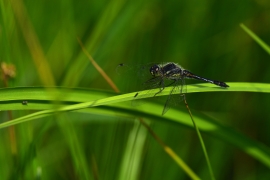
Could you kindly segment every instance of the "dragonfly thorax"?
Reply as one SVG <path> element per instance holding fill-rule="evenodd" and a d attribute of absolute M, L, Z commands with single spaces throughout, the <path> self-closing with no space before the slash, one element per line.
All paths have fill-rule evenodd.
<path fill-rule="evenodd" d="M 164 64 L 156 64 L 152 66 L 151 65 L 150 72 L 153 75 L 151 76 L 159 77 L 157 76 L 162 77 L 168 79 L 174 80 L 181 79 L 182 77 L 183 70 L 180 66 L 175 63 L 168 63 Z"/>

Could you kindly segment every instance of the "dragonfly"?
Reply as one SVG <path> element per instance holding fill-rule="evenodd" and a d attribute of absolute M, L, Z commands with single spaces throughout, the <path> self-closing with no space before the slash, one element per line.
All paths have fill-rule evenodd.
<path fill-rule="evenodd" d="M 216 85 L 222 88 L 228 88 L 229 86 L 224 82 L 213 80 L 199 76 L 185 69 L 176 63 L 172 62 L 169 62 L 165 63 L 157 63 L 151 64 L 149 69 L 149 73 L 152 77 L 143 83 L 144 87 L 153 88 L 159 88 L 159 90 L 152 96 L 155 96 L 162 92 L 165 88 L 172 85 L 173 86 L 170 92 L 163 109 L 162 114 L 163 115 L 169 110 L 171 102 L 173 101 L 177 103 L 176 104 L 180 102 L 183 98 L 183 97 L 186 92 L 185 79 L 194 79 L 211 83 Z M 181 96 L 178 95 L 178 98 L 173 98 L 172 95 L 174 94 L 178 94 L 178 92 Z M 126 65 L 122 63 L 117 66 L 122 67 Z M 134 96 L 135 99 L 139 94 L 138 91 Z M 147 66 L 143 66 L 142 70 L 146 70 Z M 139 71 L 138 74 L 144 74 Z"/>

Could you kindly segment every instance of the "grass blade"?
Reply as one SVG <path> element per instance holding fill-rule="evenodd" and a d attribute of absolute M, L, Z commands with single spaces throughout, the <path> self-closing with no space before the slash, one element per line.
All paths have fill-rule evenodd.
<path fill-rule="evenodd" d="M 269 55 L 270 53 L 270 47 L 261 39 L 247 27 L 243 24 L 240 24 L 240 26 L 247 34 L 251 36 L 251 38 L 257 42 Z"/>

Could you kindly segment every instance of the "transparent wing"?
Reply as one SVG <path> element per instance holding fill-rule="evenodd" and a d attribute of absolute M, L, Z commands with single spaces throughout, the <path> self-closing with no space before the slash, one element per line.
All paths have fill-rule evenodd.
<path fill-rule="evenodd" d="M 182 84 L 180 91 L 180 95 L 184 95 L 183 94 L 187 93 L 187 87 L 185 83 L 185 79 L 184 78 L 180 79 L 181 83 L 181 86 Z"/>
<path fill-rule="evenodd" d="M 116 73 L 121 79 L 122 84 L 124 84 L 124 91 L 127 92 L 137 91 L 151 89 L 159 87 L 160 78 L 153 78 L 149 71 L 151 67 L 155 64 L 161 64 L 159 63 L 148 63 L 143 65 L 120 63 L 116 68 Z"/>
<path fill-rule="evenodd" d="M 183 96 L 187 91 L 184 78 L 177 80 L 173 85 L 173 87 L 167 99 L 163 109 L 162 115 L 163 115 L 169 110 L 172 105 L 179 105 L 182 101 L 184 97 Z"/>
<path fill-rule="evenodd" d="M 125 92 L 137 92 L 135 93 L 134 94 L 134 99 L 131 103 L 132 106 L 137 106 L 142 104 L 146 102 L 145 101 L 137 100 L 144 97 L 155 96 L 155 95 L 158 91 L 159 90 L 154 90 L 155 88 L 164 89 L 164 84 L 161 83 L 162 79 L 161 77 L 153 77 L 149 71 L 151 67 L 155 64 L 159 64 L 161 63 L 157 63 L 153 62 L 155 63 L 150 63 L 142 65 L 132 64 L 128 64 L 122 63 L 117 66 L 115 70 L 119 78 L 120 76 L 120 84 L 122 84 L 121 89 Z M 143 93 L 138 91 L 142 91 L 143 90 L 148 90 L 144 92 Z"/>
<path fill-rule="evenodd" d="M 141 89 L 143 90 L 147 90 L 145 94 L 144 95 L 150 96 L 154 96 L 158 93 L 162 91 L 164 89 L 164 85 L 163 81 L 164 82 L 163 78 L 159 77 L 153 77 L 149 79 L 142 84 Z M 138 94 L 142 97 L 143 94 L 141 93 Z M 158 87 L 158 91 L 157 89 Z"/>

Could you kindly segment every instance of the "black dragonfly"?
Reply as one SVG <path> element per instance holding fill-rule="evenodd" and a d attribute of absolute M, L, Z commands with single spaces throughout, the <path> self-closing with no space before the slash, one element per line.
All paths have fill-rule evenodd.
<path fill-rule="evenodd" d="M 171 85 L 173 85 L 173 87 L 167 99 L 163 109 L 162 114 L 163 115 L 169 110 L 172 99 L 178 103 L 183 99 L 183 95 L 185 92 L 186 94 L 185 79 L 187 78 L 199 80 L 207 82 L 214 84 L 223 88 L 228 88 L 229 86 L 224 82 L 209 79 L 196 75 L 189 71 L 185 69 L 176 63 L 172 62 L 169 62 L 165 63 L 157 63 L 144 66 L 140 67 L 138 72 L 138 70 L 136 70 L 139 76 L 145 73 L 143 71 L 147 70 L 147 66 L 152 77 L 148 80 L 143 83 L 143 86 L 147 88 L 144 89 L 153 88 L 159 88 L 159 92 L 154 93 L 153 97 L 160 93 L 167 87 Z M 178 96 L 178 98 L 172 98 L 172 95 L 178 93 L 182 96 Z M 118 65 L 118 69 L 126 65 L 123 63 Z M 134 98 L 136 98 L 139 94 L 139 93 L 135 93 Z"/>

